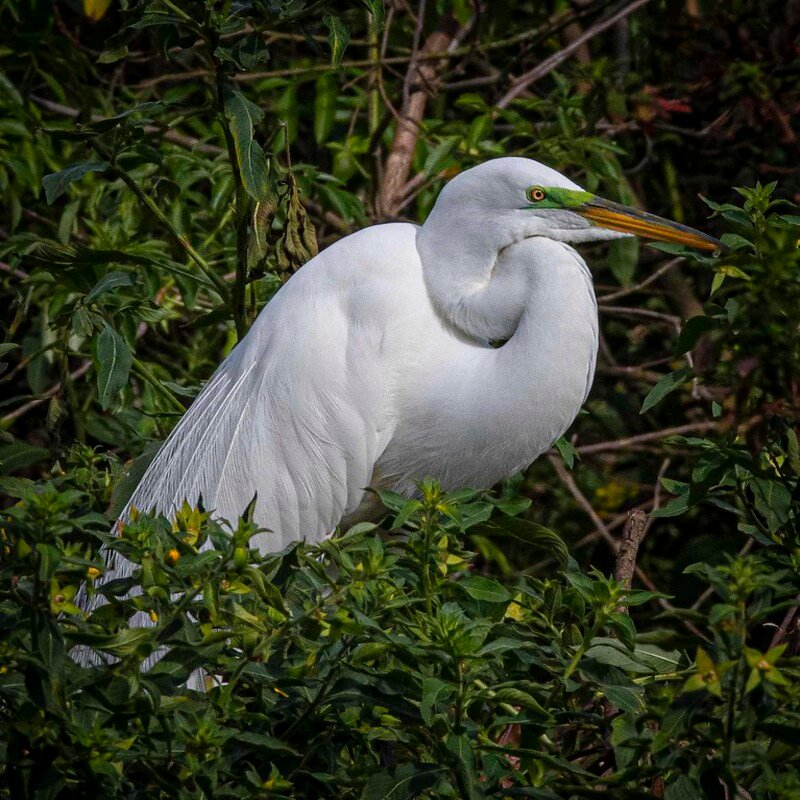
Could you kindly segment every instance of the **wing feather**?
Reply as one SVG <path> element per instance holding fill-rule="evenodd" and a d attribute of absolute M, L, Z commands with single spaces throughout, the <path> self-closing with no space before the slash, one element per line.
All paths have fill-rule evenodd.
<path fill-rule="evenodd" d="M 125 519 L 133 508 L 172 515 L 183 503 L 200 501 L 218 517 L 234 522 L 257 494 L 256 521 L 273 532 L 257 536 L 255 544 L 265 551 L 277 550 L 298 537 L 316 541 L 329 534 L 343 517 L 358 508 L 375 466 L 392 433 L 387 370 L 383 363 L 386 329 L 401 303 L 397 296 L 399 249 L 409 253 L 400 262 L 416 259 L 414 225 L 391 225 L 378 237 L 374 228 L 353 235 L 327 249 L 290 279 L 257 319 L 250 332 L 221 365 L 157 454 L 120 517 Z M 394 253 L 383 246 L 389 237 L 397 241 Z"/>

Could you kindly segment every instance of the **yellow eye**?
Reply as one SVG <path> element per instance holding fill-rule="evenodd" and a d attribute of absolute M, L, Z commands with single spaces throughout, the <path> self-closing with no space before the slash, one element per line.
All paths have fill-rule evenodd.
<path fill-rule="evenodd" d="M 545 191 L 539 187 L 534 187 L 528 190 L 528 199 L 534 202 L 539 202 L 545 199 L 546 195 Z"/>

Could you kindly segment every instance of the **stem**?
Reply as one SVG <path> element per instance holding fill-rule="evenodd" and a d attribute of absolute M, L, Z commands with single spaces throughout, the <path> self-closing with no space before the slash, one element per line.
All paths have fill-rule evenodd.
<path fill-rule="evenodd" d="M 78 442 L 86 443 L 86 434 L 79 403 L 73 380 L 67 369 L 61 379 L 73 423 L 75 437 Z"/>
<path fill-rule="evenodd" d="M 231 297 L 229 288 L 191 244 L 178 230 L 150 196 L 146 194 L 136 182 L 123 170 L 113 163 L 113 154 L 92 139 L 89 143 L 99 155 L 111 163 L 109 170 L 113 176 L 122 180 L 135 195 L 170 233 L 179 245 L 195 263 L 201 271 L 211 282 L 222 298 L 227 300 Z"/>
<path fill-rule="evenodd" d="M 245 188 L 236 154 L 235 143 L 224 112 L 223 101 L 224 78 L 220 63 L 216 63 L 216 96 L 218 117 L 224 136 L 227 151 L 235 183 L 235 210 L 236 254 L 235 277 L 230 296 L 231 308 L 238 339 L 240 340 L 247 334 L 246 304 L 245 293 L 247 284 L 250 199 Z M 211 45 L 216 44 L 212 38 Z"/>
<path fill-rule="evenodd" d="M 433 589 L 430 576 L 430 556 L 433 536 L 435 532 L 430 513 L 431 512 L 427 511 L 422 515 L 423 539 L 422 566 L 421 576 L 423 591 L 425 598 L 426 612 L 431 615 L 433 607 Z"/>
<path fill-rule="evenodd" d="M 373 68 L 369 86 L 368 121 L 368 129 L 371 137 L 378 128 L 381 116 L 381 100 L 378 85 L 380 78 L 379 72 L 382 66 L 378 65 Z M 367 12 L 368 36 L 368 53 L 370 60 L 376 62 L 380 61 L 379 38 L 373 14 Z"/>
<path fill-rule="evenodd" d="M 157 379 L 146 365 L 138 359 L 134 357 L 132 366 L 135 372 L 144 380 L 148 383 L 178 411 L 182 413 L 186 410 L 182 403 L 178 400 L 176 396 L 170 391 Z"/>
<path fill-rule="evenodd" d="M 463 723 L 463 701 L 464 685 L 462 664 L 460 660 L 456 660 L 456 665 L 457 689 L 454 718 L 454 728 L 460 728 Z"/>

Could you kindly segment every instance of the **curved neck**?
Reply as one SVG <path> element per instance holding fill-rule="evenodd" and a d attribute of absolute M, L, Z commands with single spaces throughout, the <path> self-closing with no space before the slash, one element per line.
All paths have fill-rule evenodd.
<path fill-rule="evenodd" d="M 425 405 L 450 444 L 438 442 L 436 447 L 453 447 L 480 472 L 453 481 L 468 480 L 486 485 L 530 464 L 568 428 L 584 402 L 593 377 L 598 341 L 597 309 L 590 275 L 584 261 L 570 246 L 542 237 L 527 238 L 491 252 L 474 248 L 468 234 L 449 246 L 445 256 L 424 234 L 417 239 L 427 288 L 436 312 L 472 340 L 443 355 L 435 376 L 429 376 L 430 391 Z M 498 350 L 480 345 L 482 340 L 509 339 Z"/>
<path fill-rule="evenodd" d="M 516 329 L 528 299 L 530 270 L 517 259 L 504 257 L 515 240 L 512 230 L 501 223 L 488 230 L 476 226 L 463 219 L 437 213 L 436 207 L 428 220 L 417 232 L 417 245 L 426 287 L 434 308 L 447 322 L 469 338 L 483 342 L 509 339 Z"/>

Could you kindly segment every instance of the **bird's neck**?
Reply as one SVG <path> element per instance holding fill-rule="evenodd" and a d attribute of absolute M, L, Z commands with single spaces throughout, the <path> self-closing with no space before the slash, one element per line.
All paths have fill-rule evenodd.
<path fill-rule="evenodd" d="M 581 257 L 570 246 L 542 237 L 534 237 L 486 251 L 457 240 L 448 250 L 436 248 L 432 243 L 418 242 L 427 291 L 439 315 L 475 342 L 441 365 L 435 383 L 446 388 L 439 393 L 435 411 L 437 425 L 452 417 L 454 421 L 448 437 L 477 465 L 479 473 L 454 477 L 450 484 L 487 485 L 530 463 L 566 430 L 582 406 L 593 375 L 598 341 L 596 305 L 590 275 Z M 474 345 L 496 339 L 509 340 L 499 350 Z"/>
<path fill-rule="evenodd" d="M 418 231 L 417 242 L 426 287 L 433 306 L 444 320 L 470 339 L 485 342 L 510 339 L 516 329 L 525 307 L 529 292 L 530 271 L 517 260 L 504 257 L 514 240 L 508 234 L 477 229 L 454 220 L 451 224 L 431 226 L 427 223 Z"/>

